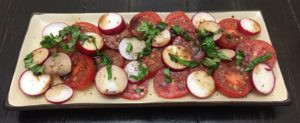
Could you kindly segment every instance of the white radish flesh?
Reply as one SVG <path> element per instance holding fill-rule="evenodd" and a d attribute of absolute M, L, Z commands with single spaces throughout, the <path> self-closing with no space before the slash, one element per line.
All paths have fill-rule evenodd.
<path fill-rule="evenodd" d="M 68 100 L 72 97 L 73 93 L 73 89 L 70 87 L 64 84 L 57 84 L 48 89 L 46 93 L 45 92 L 45 97 L 47 101 L 52 103 L 59 104 L 66 102 Z"/>
<path fill-rule="evenodd" d="M 91 32 L 87 32 L 89 33 L 84 33 L 87 35 L 93 37 L 88 40 L 83 42 L 83 41 L 78 42 L 79 44 L 78 50 L 83 53 L 87 55 L 94 55 L 96 54 L 96 50 L 99 49 L 99 50 L 102 49 L 104 43 L 101 36 L 99 34 Z M 95 46 L 96 44 L 96 48 Z"/>
<path fill-rule="evenodd" d="M 138 76 L 139 70 L 138 65 L 139 67 L 139 62 L 137 61 L 133 61 L 129 62 L 124 68 L 124 72 L 125 71 L 130 82 L 135 83 L 139 82 L 139 80 L 134 80 L 136 79 L 129 77 L 132 76 Z M 142 62 L 143 67 L 147 67 L 146 68 L 148 67 L 143 63 Z"/>
<path fill-rule="evenodd" d="M 44 64 L 45 68 L 45 73 L 50 74 L 56 74 L 60 76 L 66 75 L 67 74 L 71 72 L 72 64 L 70 57 L 68 55 L 64 53 L 59 53 L 56 55 L 50 56 L 45 62 Z"/>
<path fill-rule="evenodd" d="M 165 46 L 170 42 L 171 38 L 171 34 L 169 30 L 167 29 L 164 30 L 154 38 L 152 45 L 154 47 L 163 47 Z"/>
<path fill-rule="evenodd" d="M 42 34 L 42 36 L 51 35 L 49 34 L 55 35 L 53 36 L 59 35 L 59 31 L 63 29 L 63 28 L 68 26 L 68 25 L 62 22 L 53 22 L 55 23 L 51 23 L 44 27 Z"/>
<path fill-rule="evenodd" d="M 200 23 L 198 27 L 197 28 L 197 29 L 202 30 L 204 30 L 214 33 L 214 38 L 213 36 L 214 41 L 215 41 L 219 40 L 222 36 L 221 27 L 216 22 L 210 21 L 206 21 L 201 23 Z"/>
<path fill-rule="evenodd" d="M 25 71 L 20 77 L 19 82 L 19 86 L 22 92 L 27 95 L 34 96 L 42 94 L 49 88 L 51 81 L 51 76 L 46 74 L 38 75 L 34 75 L 32 71 Z"/>
<path fill-rule="evenodd" d="M 125 59 L 130 60 L 136 60 L 138 57 L 138 53 L 142 52 L 143 50 L 146 46 L 144 41 L 139 40 L 136 38 L 123 38 L 121 42 L 120 41 L 119 49 L 120 53 Z M 132 51 L 128 52 L 127 49 L 128 45 L 132 44 L 130 45 L 132 45 Z"/>
<path fill-rule="evenodd" d="M 99 18 L 99 20 L 98 25 L 101 32 L 108 35 L 112 35 L 117 34 L 121 32 L 125 29 L 126 25 L 124 20 L 121 15 L 120 15 L 116 13 L 107 13 L 103 15 Z"/>
<path fill-rule="evenodd" d="M 236 54 L 234 50 L 228 49 L 219 49 L 218 51 L 222 53 L 226 56 L 227 60 L 232 60 L 232 58 L 234 58 Z"/>
<path fill-rule="evenodd" d="M 245 19 L 241 19 L 239 23 L 238 28 L 241 32 L 249 36 L 253 36 L 259 34 L 261 32 L 261 28 L 259 23 L 256 21 L 252 19 L 248 18 L 243 18 Z"/>
<path fill-rule="evenodd" d="M 55 86 L 53 85 L 64 83 L 64 82 L 60 77 L 60 76 L 53 74 L 51 76 L 52 79 L 51 86 Z"/>
<path fill-rule="evenodd" d="M 205 98 L 209 96 L 214 92 L 215 88 L 215 83 L 213 78 L 204 71 L 195 71 L 191 73 L 190 74 L 187 79 L 187 85 L 191 93 L 197 97 L 201 98 Z"/>
<path fill-rule="evenodd" d="M 192 18 L 192 22 L 196 28 L 197 27 L 201 24 L 200 23 L 207 21 L 211 21 L 215 22 L 215 18 L 210 14 L 205 12 L 198 12 L 200 13 L 196 13 Z"/>
<path fill-rule="evenodd" d="M 108 80 L 108 76 L 107 69 L 106 67 L 102 67 L 97 73 L 95 79 L 95 83 L 98 90 L 101 94 L 108 95 L 114 95 L 122 93 L 126 88 L 128 83 L 127 75 L 126 75 L 125 71 L 121 68 L 115 65 L 112 65 L 112 78 Z"/>
<path fill-rule="evenodd" d="M 172 61 L 169 54 L 175 55 L 176 56 L 180 58 L 181 59 L 187 60 L 188 61 L 192 61 L 192 57 L 191 55 L 186 48 L 180 45 L 170 45 L 168 46 L 164 49 L 162 54 L 163 56 L 163 60 L 167 66 L 168 66 L 172 69 L 177 70 L 181 70 L 186 68 L 187 66 L 181 64 L 176 62 Z"/>
<path fill-rule="evenodd" d="M 48 57 L 50 53 L 48 49 L 44 48 L 38 48 L 40 49 L 35 49 L 37 50 L 32 51 L 33 57 L 33 62 L 36 64 L 42 64 Z"/>
<path fill-rule="evenodd" d="M 263 94 L 268 94 L 272 92 L 275 86 L 275 78 L 273 70 L 268 65 L 261 63 L 260 63 L 253 69 L 252 74 L 252 80 L 255 87 L 257 91 Z"/>

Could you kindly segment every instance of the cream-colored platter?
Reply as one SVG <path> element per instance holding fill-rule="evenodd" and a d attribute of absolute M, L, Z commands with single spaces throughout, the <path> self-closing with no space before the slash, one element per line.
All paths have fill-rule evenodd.
<path fill-rule="evenodd" d="M 252 105 L 286 104 L 289 100 L 288 93 L 278 64 L 277 62 L 274 68 L 274 72 L 276 77 L 276 84 L 273 92 L 268 95 L 262 95 L 252 91 L 250 94 L 243 98 L 230 98 L 223 96 L 216 91 L 211 97 L 204 99 L 200 99 L 193 96 L 191 94 L 181 98 L 173 99 L 166 99 L 158 97 L 154 90 L 152 80 L 149 80 L 149 93 L 142 99 L 133 101 L 124 99 L 120 97 L 106 97 L 98 93 L 95 86 L 83 91 L 76 91 L 70 100 L 63 104 L 57 105 L 47 102 L 43 96 L 33 97 L 27 96 L 21 92 L 18 86 L 18 80 L 23 71 L 25 71 L 23 60 L 24 57 L 33 50 L 40 47 L 40 42 L 42 38 L 42 29 L 48 24 L 54 22 L 64 22 L 68 24 L 72 24 L 79 21 L 85 21 L 97 25 L 98 19 L 104 13 L 85 13 L 63 14 L 50 13 L 48 14 L 36 14 L 32 16 L 21 50 L 20 49 L 17 65 L 12 79 L 8 97 L 7 106 L 18 109 L 32 109 L 55 108 L 70 108 L 68 107 L 76 108 L 85 107 L 89 108 L 98 107 L 112 107 L 133 106 L 131 107 L 140 106 L 155 106 L 162 105 L 166 106 L 175 105 L 228 105 Z M 256 38 L 270 42 L 271 43 L 267 29 L 261 13 L 260 11 L 234 11 L 230 12 L 212 12 L 218 22 L 222 19 L 234 16 L 236 18 L 251 18 L 256 20 L 261 24 L 262 30 L 261 34 Z M 127 22 L 137 13 L 120 13 Z M 170 12 L 157 12 L 164 19 Z M 195 13 L 185 13 L 190 17 Z"/>

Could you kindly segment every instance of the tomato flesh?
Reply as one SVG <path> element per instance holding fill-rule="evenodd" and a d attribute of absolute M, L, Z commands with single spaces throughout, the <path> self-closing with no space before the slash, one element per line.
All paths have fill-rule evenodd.
<path fill-rule="evenodd" d="M 169 26 L 173 26 L 177 25 L 181 27 L 181 28 L 189 33 L 195 33 L 195 27 L 192 22 L 190 18 L 182 11 L 175 11 L 171 13 L 166 17 L 165 21 Z"/>
<path fill-rule="evenodd" d="M 114 50 L 107 49 L 102 51 L 102 52 L 106 54 L 110 59 L 111 60 L 113 65 L 116 65 L 122 68 L 125 67 L 125 61 L 124 59 L 119 52 Z M 96 62 L 97 63 L 101 62 L 102 59 L 100 58 L 102 57 L 96 56 L 94 58 Z"/>
<path fill-rule="evenodd" d="M 150 55 L 146 56 L 143 58 L 143 62 L 146 64 L 149 69 L 148 77 L 146 78 L 150 78 L 154 76 L 157 72 L 159 70 L 164 67 L 164 63 L 162 59 L 162 53 L 161 49 L 157 49 L 155 48 L 153 49 L 152 50 L 152 51 Z"/>
<path fill-rule="evenodd" d="M 79 26 L 82 32 L 86 33 L 87 32 L 93 32 L 99 34 L 100 34 L 100 32 L 97 26 L 94 25 L 90 23 L 86 22 L 77 22 L 74 24 L 73 25 Z"/>
<path fill-rule="evenodd" d="M 126 99 L 133 100 L 137 100 L 141 99 L 146 96 L 146 95 L 148 91 L 148 81 L 144 81 L 140 83 L 128 83 L 126 90 L 123 92 L 122 97 Z"/>

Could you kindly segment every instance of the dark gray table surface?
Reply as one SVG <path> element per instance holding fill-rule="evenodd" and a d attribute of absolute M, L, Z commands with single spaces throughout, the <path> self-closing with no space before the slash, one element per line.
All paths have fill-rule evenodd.
<path fill-rule="evenodd" d="M 300 81 L 300 73 L 299 69 L 300 57 L 300 1 L 296 0 L 108 0 L 13 0 L 0 0 L 0 101 L 0 123 L 35 122 L 43 123 L 50 122 L 132 122 L 140 123 L 149 122 L 167 122 L 190 123 L 203 122 L 212 123 L 216 122 L 225 123 L 241 122 L 246 123 L 258 123 L 285 122 L 289 123 L 300 122 Z M 265 20 L 272 42 L 278 54 L 278 59 L 291 99 L 290 105 L 284 106 L 275 106 L 271 107 L 267 106 L 214 106 L 206 107 L 202 106 L 186 107 L 179 107 L 137 108 L 103 109 L 79 109 L 57 110 L 12 111 L 8 110 L 4 107 L 8 91 L 17 60 L 19 51 L 31 16 L 33 12 L 52 13 L 111 12 L 121 12 L 144 11 L 142 10 L 165 11 L 183 10 L 186 11 L 209 11 L 252 10 L 261 10 Z"/>

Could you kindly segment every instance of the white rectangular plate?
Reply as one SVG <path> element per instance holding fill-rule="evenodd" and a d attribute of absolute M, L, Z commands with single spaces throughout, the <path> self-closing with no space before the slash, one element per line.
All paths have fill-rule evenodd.
<path fill-rule="evenodd" d="M 52 22 L 64 22 L 68 24 L 72 24 L 79 21 L 85 21 L 97 25 L 98 19 L 103 13 L 77 13 L 73 14 L 36 14 L 32 16 L 20 53 L 14 75 L 11 84 L 8 97 L 7 105 L 10 107 L 20 109 L 28 108 L 30 109 L 49 108 L 88 107 L 111 107 L 134 106 L 153 106 L 162 105 L 166 106 L 171 105 L 180 105 L 178 104 L 187 105 L 228 105 L 232 104 L 247 105 L 252 105 L 263 104 L 267 105 L 272 104 L 284 104 L 290 101 L 287 91 L 278 63 L 275 64 L 274 70 L 276 78 L 276 84 L 273 92 L 268 95 L 262 95 L 258 94 L 253 91 L 250 94 L 243 98 L 228 98 L 216 92 L 210 97 L 206 99 L 199 99 L 194 97 L 190 94 L 184 97 L 176 99 L 166 99 L 158 97 L 154 90 L 152 81 L 149 79 L 149 92 L 144 99 L 133 101 L 124 99 L 119 97 L 115 98 L 111 98 L 100 95 L 97 91 L 94 86 L 84 91 L 75 91 L 74 96 L 64 104 L 58 105 L 51 104 L 46 101 L 43 96 L 33 97 L 27 96 L 22 93 L 18 87 L 18 79 L 22 72 L 25 71 L 23 60 L 24 57 L 33 50 L 40 47 L 41 35 L 43 27 Z M 261 24 L 262 30 L 261 34 L 256 38 L 266 41 L 271 44 L 270 38 L 262 16 L 260 11 L 235 11 L 231 12 L 213 12 L 212 14 L 216 17 L 217 21 L 234 16 L 236 18 L 251 18 L 257 20 Z M 137 13 L 120 13 L 127 22 Z M 170 12 L 157 12 L 164 19 Z M 185 13 L 190 17 L 195 13 Z"/>

